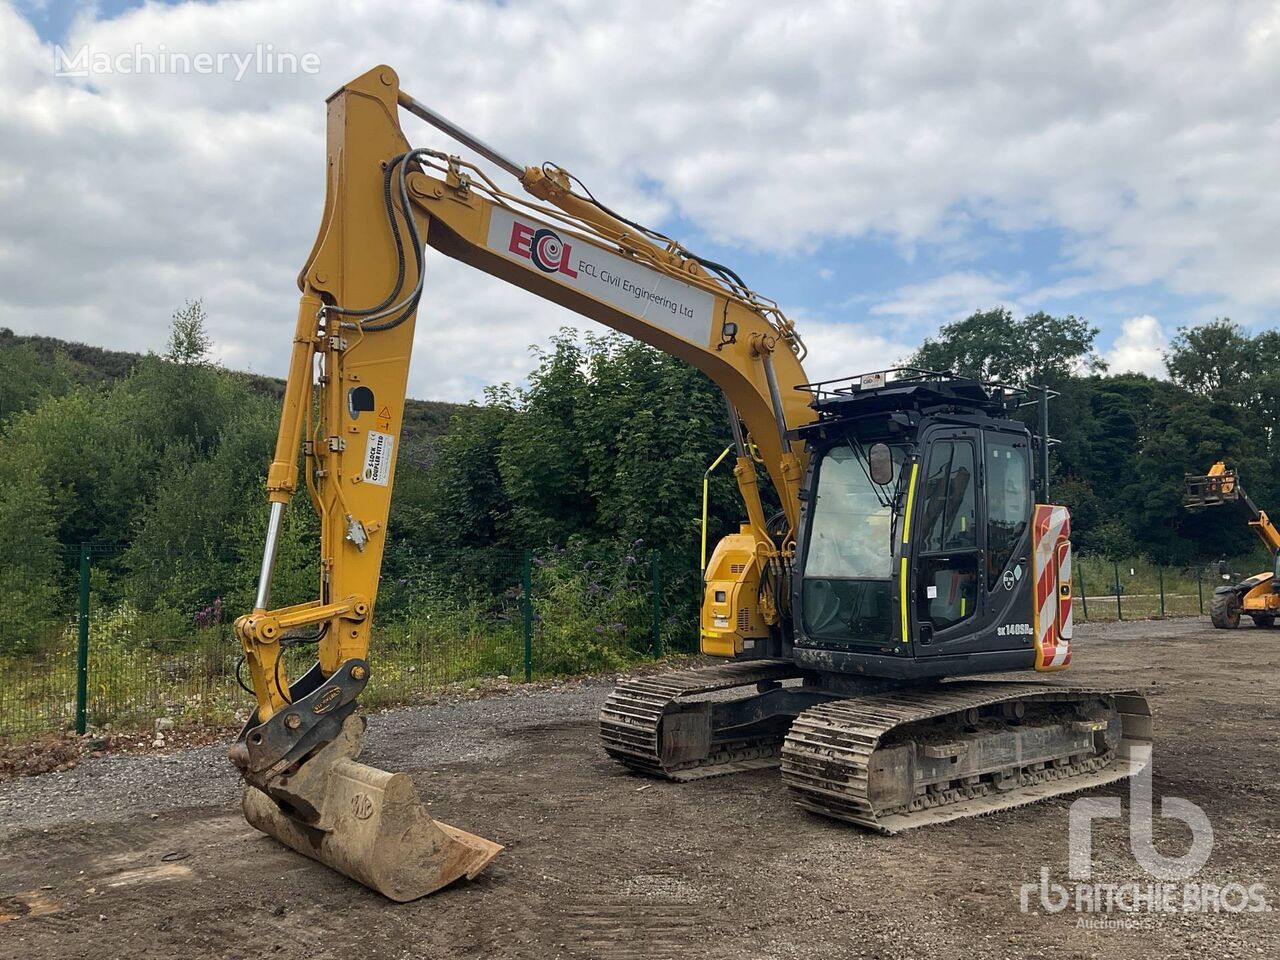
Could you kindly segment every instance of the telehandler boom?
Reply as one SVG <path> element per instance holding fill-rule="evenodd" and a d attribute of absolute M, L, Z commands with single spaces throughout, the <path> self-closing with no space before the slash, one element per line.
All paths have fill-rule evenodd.
<path fill-rule="evenodd" d="M 701 637 L 702 652 L 734 662 L 624 682 L 610 695 L 600 717 L 603 747 L 628 768 L 678 780 L 781 764 L 785 780 L 808 809 L 887 832 L 1013 806 L 1129 776 L 1143 763 L 1151 724 L 1144 698 L 1131 691 L 1050 683 L 941 681 L 955 675 L 1014 670 L 1049 673 L 1070 665 L 1072 633 L 1069 522 L 1065 508 L 1034 502 L 1032 453 L 1048 441 L 1011 417 L 1023 394 L 1010 388 L 928 371 L 897 370 L 823 383 L 807 382 L 802 339 L 777 305 L 749 289 L 734 271 L 604 207 L 565 169 L 516 163 L 401 91 L 396 73 L 383 65 L 354 80 L 329 99 L 327 189 L 321 228 L 298 280 L 302 293 L 276 451 L 268 474 L 269 522 L 254 610 L 236 621 L 258 704 L 230 754 L 246 780 L 245 813 L 254 826 L 397 900 L 412 899 L 484 868 L 500 846 L 430 818 L 406 777 L 356 763 L 364 723 L 354 710 L 371 671 L 369 648 L 417 307 L 424 290 L 423 244 L 692 363 L 724 391 L 746 521 L 715 548 L 705 579 Z M 272 609 L 269 590 L 285 505 L 301 485 L 321 518 L 319 597 L 308 603 Z M 434 125 L 521 182 L 525 196 L 505 192 L 478 166 L 436 150 L 410 147 L 399 125 L 401 109 Z M 301 642 L 317 646 L 318 663 L 296 681 L 282 675 L 282 651 Z M 758 485 L 763 471 L 782 509 L 767 517 Z"/>
<path fill-rule="evenodd" d="M 1235 469 L 1227 467 L 1224 461 L 1217 461 L 1205 475 L 1186 475 L 1184 505 L 1189 511 L 1230 504 L 1236 506 L 1271 555 L 1273 569 L 1247 578 L 1237 583 L 1216 587 L 1211 600 L 1210 615 L 1212 626 L 1221 629 L 1233 629 L 1239 626 L 1241 615 L 1248 615 L 1258 627 L 1271 628 L 1280 610 L 1280 580 L 1276 569 L 1280 562 L 1280 531 L 1245 491 Z"/>

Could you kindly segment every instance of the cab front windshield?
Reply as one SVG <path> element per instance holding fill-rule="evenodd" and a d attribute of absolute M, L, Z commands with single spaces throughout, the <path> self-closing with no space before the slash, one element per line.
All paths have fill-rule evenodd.
<path fill-rule="evenodd" d="M 806 576 L 847 579 L 889 578 L 891 574 L 893 523 L 893 490 L 903 458 L 902 447 L 892 447 L 894 479 L 884 486 L 873 483 L 864 451 L 847 446 L 833 448 L 825 455 L 820 467 L 805 570 Z"/>
<path fill-rule="evenodd" d="M 872 480 L 865 447 L 852 443 L 827 450 L 819 465 L 803 570 L 802 616 L 807 636 L 816 643 L 842 645 L 869 644 L 879 646 L 891 640 L 894 631 L 892 579 L 893 539 L 899 528 L 895 522 L 895 494 L 906 453 L 905 446 L 891 446 L 893 474 L 889 482 L 881 486 Z"/>

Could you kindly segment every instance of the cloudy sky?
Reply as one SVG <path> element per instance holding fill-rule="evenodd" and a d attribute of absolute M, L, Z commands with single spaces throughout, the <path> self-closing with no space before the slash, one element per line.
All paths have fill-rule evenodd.
<path fill-rule="evenodd" d="M 1270 3 L 977 2 L 805 3 L 555 0 L 487 2 L 346 0 L 225 0 L 195 3 L 0 0 L 0 325 L 122 349 L 161 349 L 171 311 L 187 297 L 205 298 L 220 358 L 227 366 L 282 374 L 297 304 L 294 276 L 311 246 L 323 197 L 325 95 L 378 62 L 395 66 L 406 90 L 526 164 L 551 159 L 576 172 L 605 203 L 662 229 L 736 270 L 795 317 L 811 347 L 810 375 L 831 377 L 894 362 L 943 323 L 992 305 L 1082 315 L 1101 327 L 1100 347 L 1114 368 L 1161 373 L 1160 349 L 1177 327 L 1227 315 L 1253 329 L 1275 326 L 1280 315 L 1280 272 L 1273 261 L 1280 232 L 1280 11 Z M 530 367 L 528 348 L 562 325 L 592 326 L 525 293 L 433 256 L 410 387 L 415 397 L 469 400 L 487 383 L 520 379 Z M 190 75 L 96 73 L 87 78 L 55 77 L 56 44 L 69 56 L 142 52 L 314 54 L 315 73 Z M 412 143 L 456 147 L 412 117 L 403 118 Z"/>

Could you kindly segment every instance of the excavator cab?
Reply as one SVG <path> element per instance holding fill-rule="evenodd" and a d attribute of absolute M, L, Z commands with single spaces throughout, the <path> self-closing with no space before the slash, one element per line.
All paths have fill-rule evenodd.
<path fill-rule="evenodd" d="M 734 662 L 620 683 L 601 710 L 601 739 L 611 756 L 635 771 L 681 781 L 777 764 L 800 807 L 884 833 L 990 812 L 1128 777 L 1141 768 L 1151 736 L 1149 709 L 1142 695 L 1127 689 L 978 678 L 978 674 L 1063 671 L 1071 661 L 1072 601 L 1069 515 L 1045 497 L 1046 395 L 933 371 L 903 368 L 799 387 L 810 395 L 814 419 L 787 432 L 808 452 L 793 542 L 780 522 L 767 531 L 785 560 L 778 568 L 752 561 L 751 526 L 722 542 L 709 566 L 704 603 L 704 653 L 730 649 L 734 606 L 738 612 Z M 773 623 L 761 627 L 748 600 L 780 588 L 787 600 Z M 1014 417 L 1020 405 L 1041 403 L 1038 431 Z"/>
<path fill-rule="evenodd" d="M 704 596 L 702 652 L 755 659 L 784 658 L 822 671 L 903 680 L 1018 669 L 1057 670 L 1068 665 L 1072 625 L 1070 520 L 1066 508 L 1046 504 L 1043 454 L 1049 439 L 1014 417 L 1020 407 L 1048 400 L 1031 398 L 1027 390 L 933 371 L 899 368 L 802 386 L 817 418 L 789 432 L 810 454 L 797 495 L 800 505 L 793 549 L 786 549 L 780 530 L 770 531 L 790 560 L 783 573 L 752 562 L 754 542 L 749 527 L 721 542 L 709 565 Z M 768 623 L 752 599 L 774 589 L 785 596 L 784 611 Z"/>
<path fill-rule="evenodd" d="M 1055 590 L 1041 635 L 1055 643 L 1068 643 L 1070 586 L 1067 517 L 1061 507 L 1049 522 L 1054 543 L 1035 554 L 1033 452 L 1044 441 L 1011 415 L 1027 399 L 1025 391 L 929 371 L 899 369 L 810 386 L 819 419 L 798 431 L 813 452 L 803 490 L 792 591 L 795 660 L 800 663 L 857 674 L 905 679 L 1034 667 L 1037 662 L 1037 565 L 1048 565 Z"/>

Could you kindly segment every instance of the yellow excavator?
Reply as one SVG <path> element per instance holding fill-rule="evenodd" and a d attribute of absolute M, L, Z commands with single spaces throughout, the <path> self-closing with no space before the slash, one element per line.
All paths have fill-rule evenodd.
<path fill-rule="evenodd" d="M 746 521 L 715 548 L 705 575 L 701 651 L 727 663 L 624 681 L 608 697 L 600 716 L 602 745 L 620 764 L 677 781 L 777 765 L 800 805 L 883 833 L 990 812 L 1117 780 L 1141 769 L 1151 734 L 1148 704 L 1133 690 L 1048 682 L 1072 661 L 1071 550 L 1067 509 L 1047 503 L 1047 428 L 1034 432 L 1013 416 L 1026 391 L 930 371 L 903 369 L 814 384 L 804 375 L 802 337 L 776 304 L 751 290 L 734 271 L 608 209 L 561 166 L 518 164 L 405 93 L 392 69 L 381 65 L 337 91 L 328 101 L 327 192 L 319 234 L 298 280 L 302 292 L 275 456 L 268 473 L 269 520 L 254 610 L 236 621 L 258 706 L 229 753 L 245 780 L 244 811 L 252 825 L 396 900 L 410 900 L 484 868 L 501 847 L 427 815 L 409 778 L 357 763 L 363 726 L 356 702 L 376 665 L 370 643 L 416 315 L 425 288 L 424 245 L 665 351 L 703 370 L 723 390 Z M 321 519 L 319 596 L 311 602 L 273 609 L 269 590 L 285 505 L 301 485 Z M 411 147 L 400 126 L 401 110 L 426 121 L 518 181 L 524 193 L 506 192 L 482 167 L 440 150 Z M 296 680 L 285 676 L 283 651 L 314 643 L 318 662 Z M 759 487 L 763 474 L 782 509 L 769 517 Z M 1004 678 L 957 679 L 996 671 Z"/>
<path fill-rule="evenodd" d="M 1239 509 L 1271 555 L 1273 569 L 1247 578 L 1236 583 L 1216 587 L 1211 600 L 1210 617 L 1213 627 L 1221 629 L 1233 629 L 1239 626 L 1242 614 L 1250 617 L 1256 626 L 1266 628 L 1274 626 L 1280 607 L 1280 532 L 1246 492 L 1240 483 L 1236 470 L 1227 467 L 1225 461 L 1217 461 L 1205 475 L 1185 475 L 1184 507 L 1194 510 L 1231 504 Z"/>

